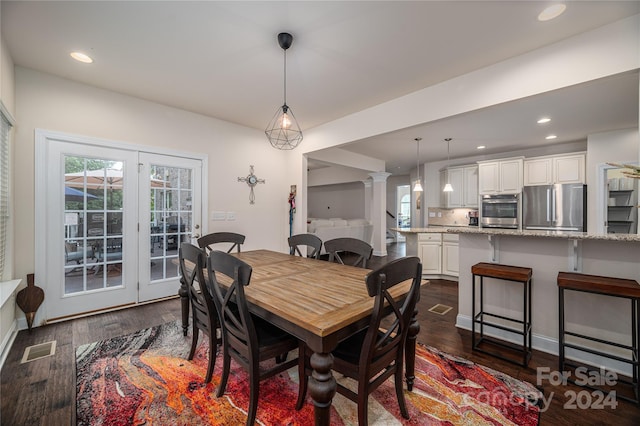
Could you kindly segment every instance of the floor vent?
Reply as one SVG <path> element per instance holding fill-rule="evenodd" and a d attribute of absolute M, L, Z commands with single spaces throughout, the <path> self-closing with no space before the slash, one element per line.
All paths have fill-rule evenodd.
<path fill-rule="evenodd" d="M 427 311 L 429 311 L 440 315 L 444 315 L 452 309 L 452 307 L 446 305 L 440 304 L 436 304 Z"/>
<path fill-rule="evenodd" d="M 22 358 L 21 363 L 25 363 L 53 355 L 55 354 L 56 345 L 56 341 L 47 342 L 27 347 Z"/>

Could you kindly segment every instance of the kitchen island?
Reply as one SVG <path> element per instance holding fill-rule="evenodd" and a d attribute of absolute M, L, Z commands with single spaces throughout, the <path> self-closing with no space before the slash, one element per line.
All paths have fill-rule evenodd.
<path fill-rule="evenodd" d="M 571 232 L 494 229 L 470 227 L 448 227 L 444 228 L 400 228 L 396 230 L 407 237 L 407 255 L 420 255 L 419 251 L 414 251 L 410 241 L 416 241 L 416 247 L 421 235 L 429 235 L 435 231 L 458 234 L 459 291 L 457 327 L 471 330 L 472 300 L 472 280 L 471 267 L 480 262 L 498 263 L 533 268 L 532 301 L 533 348 L 554 354 L 558 354 L 558 299 L 557 274 L 562 271 L 640 280 L 640 234 L 600 234 Z M 627 344 L 631 342 L 631 317 L 629 301 L 593 294 L 570 292 L 567 298 L 566 314 L 568 327 L 575 331 Z M 521 289 L 498 281 L 487 280 L 485 295 L 485 305 L 494 312 L 509 317 L 522 317 L 522 298 Z M 568 352 L 566 356 L 597 365 L 603 365 L 629 374 L 629 366 L 603 358 Z M 494 336 L 514 342 L 520 341 L 517 335 L 497 330 L 490 333 Z M 622 350 L 621 355 L 628 357 Z"/>

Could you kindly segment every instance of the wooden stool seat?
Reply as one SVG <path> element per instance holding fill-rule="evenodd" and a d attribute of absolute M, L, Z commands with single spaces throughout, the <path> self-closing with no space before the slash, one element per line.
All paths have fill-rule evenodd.
<path fill-rule="evenodd" d="M 481 343 L 486 342 L 504 347 L 522 354 L 521 365 L 527 366 L 532 354 L 532 317 L 531 296 L 532 268 L 508 265 L 481 262 L 472 266 L 472 349 L 486 353 L 511 362 L 517 362 L 497 352 L 489 352 L 480 347 Z M 523 285 L 523 320 L 487 312 L 484 307 L 484 278 L 489 278 L 516 282 Z M 523 340 L 521 345 L 512 344 L 493 337 L 489 338 L 483 333 L 486 326 L 521 335 Z M 479 277 L 479 310 L 476 314 L 476 277 Z M 479 339 L 476 339 L 476 324 L 479 325 Z M 503 322 L 491 321 L 492 317 Z M 503 321 L 508 321 L 510 325 L 505 325 Z M 516 324 L 522 328 L 516 328 L 512 324 Z"/>
<path fill-rule="evenodd" d="M 525 282 L 532 278 L 532 268 L 488 263 L 482 262 L 472 266 L 472 274 L 477 275 L 481 275 L 485 277 L 515 281 Z"/>
<path fill-rule="evenodd" d="M 638 321 L 640 308 L 640 284 L 635 280 L 567 272 L 559 272 L 557 277 L 559 310 L 559 370 L 564 371 L 566 366 L 576 368 L 582 366 L 578 363 L 567 359 L 565 353 L 567 348 L 584 353 L 588 353 L 631 365 L 632 373 L 631 380 L 619 378 L 617 382 L 629 385 L 633 391 L 634 397 L 626 396 L 618 392 L 616 397 L 640 404 L 640 325 Z M 571 291 L 590 293 L 631 300 L 631 346 L 580 333 L 566 330 L 565 325 L 565 294 L 566 290 Z M 584 345 L 583 341 L 591 341 L 602 345 L 629 350 L 629 357 L 623 357 Z M 581 381 L 580 385 L 593 389 L 599 390 L 598 386 L 592 386 Z M 578 338 L 575 342 L 567 342 L 567 336 Z M 599 372 L 597 367 L 588 367 L 590 371 Z M 572 378 L 573 374 L 568 378 L 569 382 L 576 383 Z"/>
<path fill-rule="evenodd" d="M 578 273 L 559 272 L 557 279 L 558 287 L 574 290 L 605 294 L 619 297 L 636 298 L 640 298 L 640 284 L 635 280 L 582 274 Z"/>

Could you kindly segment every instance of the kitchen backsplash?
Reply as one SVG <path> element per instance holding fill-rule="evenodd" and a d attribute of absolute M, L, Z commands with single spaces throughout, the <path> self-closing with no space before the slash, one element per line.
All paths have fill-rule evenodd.
<path fill-rule="evenodd" d="M 469 224 L 469 220 L 468 215 L 470 211 L 477 211 L 477 209 L 460 208 L 454 209 L 432 208 L 428 208 L 428 225 L 440 225 L 451 226 L 456 225 L 465 226 Z"/>

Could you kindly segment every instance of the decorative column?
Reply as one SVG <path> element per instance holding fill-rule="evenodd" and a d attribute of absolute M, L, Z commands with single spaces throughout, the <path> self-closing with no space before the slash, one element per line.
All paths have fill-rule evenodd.
<path fill-rule="evenodd" d="M 365 219 L 371 221 L 371 214 L 372 192 L 372 180 L 368 179 L 362 181 L 364 185 L 364 215 Z"/>
<path fill-rule="evenodd" d="M 371 220 L 373 224 L 373 255 L 380 256 L 387 256 L 386 245 L 386 200 L 387 186 L 386 182 L 391 173 L 381 172 L 369 173 L 373 180 L 373 186 L 371 208 Z"/>

